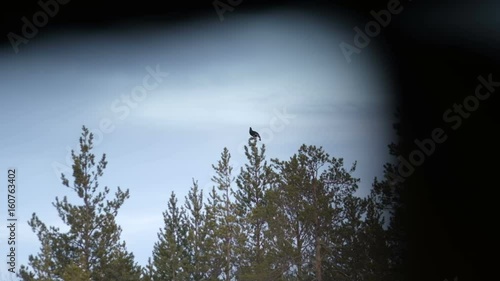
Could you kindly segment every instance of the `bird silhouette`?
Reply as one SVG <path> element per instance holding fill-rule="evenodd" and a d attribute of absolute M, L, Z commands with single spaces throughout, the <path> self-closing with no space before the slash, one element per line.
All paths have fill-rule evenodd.
<path fill-rule="evenodd" d="M 261 139 L 261 138 L 258 132 L 252 130 L 252 129 L 250 126 L 249 133 L 253 138 L 254 138 L 258 137 L 259 139 L 260 141 Z"/>

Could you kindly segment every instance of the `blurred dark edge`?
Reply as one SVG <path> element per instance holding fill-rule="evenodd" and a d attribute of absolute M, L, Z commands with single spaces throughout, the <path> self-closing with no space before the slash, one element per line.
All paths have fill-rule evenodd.
<path fill-rule="evenodd" d="M 435 127 L 445 127 L 449 139 L 444 143 L 438 145 L 434 154 L 426 158 L 425 162 L 406 182 L 411 189 L 412 198 L 407 204 L 409 210 L 408 220 L 411 267 L 408 273 L 412 280 L 443 280 L 443 276 L 451 280 L 456 276 L 461 280 L 477 280 L 486 278 L 496 271 L 496 265 L 489 255 L 494 253 L 496 231 L 494 226 L 498 220 L 495 204 L 498 200 L 496 173 L 499 151 L 498 146 L 499 140 L 495 133 L 498 129 L 496 110 L 500 88 L 487 100 L 482 102 L 477 110 L 455 131 L 448 130 L 442 118 L 444 111 L 473 93 L 478 82 L 477 77 L 493 74 L 493 80 L 500 81 L 499 56 L 496 52 L 499 48 L 498 40 L 485 42 L 488 46 L 465 41 L 451 44 L 445 37 L 431 43 L 424 41 L 400 24 L 400 20 L 395 19 L 376 39 L 384 42 L 388 49 L 384 51 L 393 67 L 391 75 L 396 86 L 401 112 L 402 139 L 406 142 L 402 156 L 406 157 L 415 147 L 412 140 L 428 138 Z M 106 28 L 119 21 L 152 19 L 166 23 L 180 23 L 204 16 L 217 17 L 211 1 L 139 1 L 135 2 L 111 1 L 107 2 L 72 0 L 43 28 L 48 32 L 55 32 L 59 26 L 89 29 Z M 388 1 L 243 1 L 238 8 L 248 12 L 297 5 L 309 6 L 314 5 L 325 11 L 332 10 L 332 16 L 342 13 L 356 15 L 360 26 L 371 20 L 369 11 L 385 8 Z M 20 32 L 22 16 L 30 16 L 40 9 L 36 1 L 12 1 L 1 4 L 1 47 L 8 46 L 7 32 Z M 473 38 L 489 30 L 498 30 L 498 26 L 487 25 L 489 19 L 485 18 L 484 30 L 463 31 L 468 33 L 462 38 Z M 426 22 L 426 14 L 415 8 L 411 15 L 415 20 L 414 31 Z M 438 7 L 441 1 L 412 1 L 418 7 Z M 445 20 L 451 10 L 443 10 L 438 16 Z M 461 30 L 460 21 L 456 21 L 457 30 Z"/>

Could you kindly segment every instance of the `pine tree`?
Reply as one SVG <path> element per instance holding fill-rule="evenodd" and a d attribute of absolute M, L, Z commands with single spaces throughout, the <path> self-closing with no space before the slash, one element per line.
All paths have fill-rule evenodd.
<path fill-rule="evenodd" d="M 29 255 L 29 266 L 21 266 L 19 276 L 24 280 L 90 280 L 94 281 L 115 280 L 139 280 L 141 272 L 140 268 L 133 260 L 133 255 L 127 252 L 125 243 L 120 241 L 121 228 L 117 225 L 115 220 L 120 208 L 129 196 L 129 190 L 123 191 L 118 187 L 113 200 L 107 199 L 110 190 L 107 186 L 100 190 L 98 181 L 107 165 L 105 153 L 96 165 L 95 156 L 92 152 L 93 146 L 93 134 L 84 126 L 80 141 L 80 151 L 78 155 L 72 151 L 74 181 L 72 185 L 63 173 L 61 177 L 63 185 L 75 192 L 82 201 L 82 205 L 76 205 L 69 202 L 66 196 L 61 200 L 57 197 L 53 206 L 57 209 L 59 216 L 65 224 L 69 226 L 69 231 L 64 233 L 55 227 L 48 227 L 34 214 L 28 223 L 37 235 L 42 245 L 40 253 L 36 256 Z"/>
<path fill-rule="evenodd" d="M 307 204 L 308 206 L 307 198 L 308 180 L 306 167 L 299 164 L 298 155 L 293 155 L 288 161 L 281 161 L 278 159 L 272 159 L 275 176 L 275 181 L 272 189 L 268 190 L 266 197 L 269 203 L 267 208 L 269 213 L 272 218 L 269 222 L 269 235 L 273 237 L 273 249 L 276 249 L 275 263 L 280 263 L 283 268 L 283 274 L 295 280 L 307 280 L 307 273 L 305 269 L 308 263 L 306 251 L 311 242 L 311 236 L 306 226 Z"/>
<path fill-rule="evenodd" d="M 326 253 L 324 276 L 326 280 L 340 280 L 344 281 L 357 280 L 371 280 L 367 278 L 370 272 L 371 257 L 367 256 L 367 243 L 362 239 L 366 239 L 363 234 L 364 228 L 364 222 L 363 218 L 366 214 L 366 200 L 350 195 L 342 199 L 342 207 L 334 220 L 332 229 L 328 232 L 330 247 L 325 247 Z"/>
<path fill-rule="evenodd" d="M 214 212 L 216 218 L 218 238 L 218 250 L 220 254 L 222 275 L 222 280 L 228 281 L 233 279 L 237 256 L 236 247 L 240 240 L 238 236 L 240 232 L 239 228 L 236 224 L 236 218 L 234 213 L 235 205 L 232 198 L 233 198 L 234 192 L 231 185 L 234 180 L 232 173 L 232 166 L 230 166 L 230 160 L 231 156 L 227 148 L 224 148 L 221 154 L 221 158 L 216 165 L 211 165 L 217 175 L 212 177 L 212 181 L 215 183 L 218 192 L 213 195 L 217 197 Z"/>
<path fill-rule="evenodd" d="M 178 201 L 173 191 L 169 199 L 167 209 L 163 214 L 165 224 L 158 234 L 158 241 L 154 244 L 152 266 L 153 264 L 153 280 L 158 281 L 182 281 L 189 280 L 189 262 L 190 264 L 187 241 L 188 230 L 186 220 L 186 214 L 184 208 L 177 205 Z"/>
<path fill-rule="evenodd" d="M 359 236 L 363 225 L 363 218 L 365 214 L 365 201 L 354 195 L 358 188 L 359 179 L 352 176 L 356 169 L 356 162 L 353 163 L 348 171 L 344 166 L 344 162 L 342 158 L 330 157 L 326 154 L 328 167 L 322 173 L 320 177 L 323 188 L 320 192 L 322 200 L 321 206 L 324 208 L 320 219 L 320 227 L 323 227 L 324 234 L 320 249 L 323 251 L 324 271 L 323 270 L 324 279 L 355 280 L 364 280 L 362 273 L 366 264 L 359 262 L 363 257 Z"/>
<path fill-rule="evenodd" d="M 306 208 L 305 226 L 309 231 L 312 243 L 312 249 L 310 265 L 314 268 L 314 276 L 316 280 L 323 281 L 323 274 L 324 250 L 326 245 L 325 236 L 327 229 L 331 227 L 331 221 L 335 215 L 330 208 L 331 191 L 327 189 L 328 185 L 319 178 L 321 174 L 320 170 L 328 161 L 328 155 L 320 148 L 313 146 L 308 146 L 302 145 L 299 150 L 298 157 L 299 165 L 305 168 L 305 199 L 308 204 Z"/>
<path fill-rule="evenodd" d="M 366 211 L 361 234 L 359 234 L 361 244 L 360 248 L 364 249 L 365 265 L 368 269 L 364 276 L 364 280 L 381 280 L 379 281 L 391 280 L 390 265 L 391 252 L 388 244 L 387 233 L 386 229 L 384 228 L 385 222 L 384 211 L 378 208 L 373 195 L 369 195 L 365 200 L 366 204 Z"/>
<path fill-rule="evenodd" d="M 205 204 L 205 221 L 204 226 L 206 235 L 204 243 L 204 247 L 208 263 L 210 266 L 207 273 L 207 280 L 212 281 L 220 280 L 220 277 L 223 272 L 224 267 L 226 263 L 224 261 L 224 253 L 220 248 L 222 235 L 221 234 L 219 223 L 220 203 L 219 202 L 220 198 L 215 187 L 215 185 L 211 190 L 208 197 L 208 203 Z"/>
<path fill-rule="evenodd" d="M 151 259 L 152 258 L 148 258 L 148 261 L 145 267 L 143 267 L 142 276 L 141 281 L 152 281 L 154 280 L 155 270 L 153 263 Z"/>
<path fill-rule="evenodd" d="M 340 255 L 345 255 L 350 248 L 355 242 L 356 231 L 361 223 L 360 218 L 362 212 L 360 200 L 353 195 L 356 190 L 359 179 L 353 178 L 351 174 L 355 171 L 356 162 L 348 172 L 344 167 L 343 159 L 332 158 L 320 147 L 301 145 L 298 154 L 293 155 L 288 161 L 281 161 L 273 159 L 277 182 L 276 186 L 269 192 L 271 205 L 276 206 L 270 226 L 274 233 L 278 233 L 282 229 L 282 241 L 278 247 L 281 253 L 290 256 L 287 262 L 291 265 L 286 276 L 294 277 L 298 280 L 334 280 L 331 276 L 338 276 L 330 272 L 340 269 L 334 266 L 340 262 Z M 353 259 L 352 255 L 347 259 Z"/>
<path fill-rule="evenodd" d="M 208 269 L 210 265 L 207 260 L 205 248 L 206 244 L 205 245 L 206 229 L 204 225 L 205 217 L 203 210 L 203 192 L 198 190 L 198 183 L 193 180 L 193 185 L 188 193 L 188 195 L 185 199 L 185 208 L 188 212 L 187 221 L 187 244 L 189 256 L 189 266 L 186 271 L 189 272 L 189 280 L 196 281 L 206 280 L 208 275 Z"/>
<path fill-rule="evenodd" d="M 267 254 L 268 250 L 270 249 L 269 244 L 264 235 L 267 229 L 267 220 L 265 196 L 266 191 L 272 183 L 272 172 L 265 159 L 265 145 L 261 146 L 260 150 L 257 148 L 255 140 L 249 139 L 248 146 L 245 146 L 245 152 L 248 162 L 243 169 L 242 167 L 236 181 L 238 189 L 235 193 L 237 220 L 241 228 L 241 234 L 248 239 L 240 242 L 239 249 L 241 254 L 239 259 L 238 280 L 268 280 L 272 274 Z"/>
<path fill-rule="evenodd" d="M 407 223 L 408 219 L 408 213 L 407 206 L 410 201 L 409 190 L 407 184 L 398 172 L 398 165 L 391 163 L 384 164 L 384 175 L 382 179 L 375 178 L 371 191 L 370 196 L 376 208 L 384 217 L 388 218 L 388 223 L 384 224 L 386 228 L 385 233 L 385 239 L 390 251 L 389 256 L 389 269 L 390 275 L 385 280 L 400 280 L 404 279 L 409 268 L 408 259 L 408 249 L 407 245 L 408 237 Z M 397 143 L 388 144 L 389 154 L 395 157 L 403 154 L 403 150 L 406 145 L 405 140 L 401 137 L 405 134 L 404 127 L 399 123 L 395 123 L 393 127 L 400 138 Z M 401 120 L 401 115 L 399 111 L 395 113 L 397 120 Z"/>

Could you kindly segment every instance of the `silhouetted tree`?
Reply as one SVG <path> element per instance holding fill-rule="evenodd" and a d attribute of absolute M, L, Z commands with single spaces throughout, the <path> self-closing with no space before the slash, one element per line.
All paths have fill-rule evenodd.
<path fill-rule="evenodd" d="M 110 191 L 109 187 L 100 188 L 98 181 L 107 165 L 105 153 L 97 164 L 95 160 L 95 156 L 92 152 L 93 146 L 93 134 L 84 126 L 80 141 L 80 153 L 76 154 L 72 150 L 73 170 L 73 181 L 72 185 L 63 173 L 61 177 L 63 185 L 75 192 L 81 201 L 81 205 L 71 204 L 65 195 L 61 201 L 57 196 L 53 205 L 57 210 L 60 218 L 70 229 L 64 233 L 54 226 L 48 227 L 34 214 L 28 223 L 37 235 L 42 245 L 39 254 L 29 256 L 29 266 L 21 266 L 19 274 L 23 281 L 46 280 L 90 280 L 94 281 L 117 280 L 139 280 L 141 273 L 141 269 L 134 261 L 133 255 L 127 252 L 125 242 L 120 241 L 121 228 L 117 224 L 115 220 L 120 208 L 129 196 L 129 190 L 123 191 L 118 187 L 113 199 L 109 200 L 108 195 Z"/>

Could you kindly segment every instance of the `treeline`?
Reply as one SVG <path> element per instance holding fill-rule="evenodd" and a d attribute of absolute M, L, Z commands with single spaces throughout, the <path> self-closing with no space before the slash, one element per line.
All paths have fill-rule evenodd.
<path fill-rule="evenodd" d="M 402 248 L 397 209 L 399 185 L 391 182 L 389 177 L 375 181 L 368 196 L 363 198 L 356 196 L 359 180 L 353 176 L 356 163 L 346 169 L 342 158 L 331 157 L 320 147 L 302 145 L 296 154 L 286 160 L 266 159 L 265 146 L 250 139 L 245 149 L 247 163 L 238 171 L 233 171 L 230 152 L 225 147 L 218 162 L 214 165 L 213 188 L 207 191 L 200 190 L 195 180 L 183 202 L 172 192 L 163 215 L 164 222 L 147 265 L 142 267 L 135 262 L 133 254 L 127 251 L 125 242 L 120 239 L 121 229 L 115 220 L 119 209 L 129 196 L 129 191 L 118 188 L 111 200 L 109 187 L 99 188 L 99 181 L 107 164 L 105 154 L 98 162 L 92 153 L 93 135 L 83 126 L 79 153 L 72 152 L 73 164 L 73 179 L 71 184 L 65 174 L 61 176 L 62 184 L 76 193 L 81 200 L 75 205 L 66 198 L 57 198 L 53 204 L 62 220 L 70 229 L 65 233 L 54 227 L 48 227 L 34 214 L 29 223 L 41 242 L 39 253 L 29 256 L 29 264 L 21 266 L 18 276 L 25 281 L 81 281 L 115 281 L 254 280 L 316 280 L 320 281 L 397 280 L 401 267 Z M 386 171 L 389 175 L 395 167 L 387 163 Z"/>

